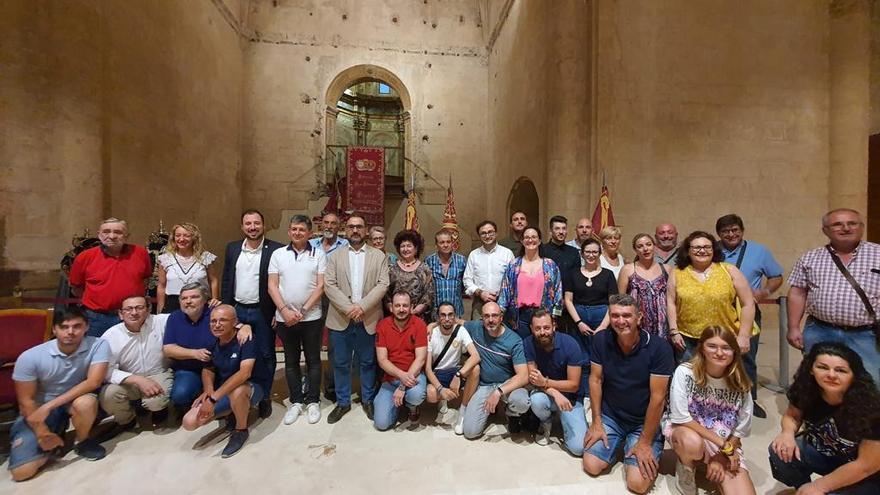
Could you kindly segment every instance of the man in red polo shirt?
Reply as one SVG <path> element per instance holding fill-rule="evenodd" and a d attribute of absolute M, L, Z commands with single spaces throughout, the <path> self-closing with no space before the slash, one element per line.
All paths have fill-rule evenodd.
<path fill-rule="evenodd" d="M 147 252 L 143 247 L 125 243 L 128 237 L 127 223 L 123 220 L 111 217 L 101 223 L 98 234 L 100 245 L 84 251 L 76 257 L 70 271 L 69 280 L 73 294 L 82 298 L 82 305 L 89 320 L 88 335 L 99 337 L 110 327 L 121 322 L 117 313 L 124 299 L 129 296 L 145 294 L 145 280 L 152 275 L 153 267 Z"/>
<path fill-rule="evenodd" d="M 421 318 L 412 315 L 410 295 L 405 292 L 396 292 L 392 298 L 392 315 L 379 321 L 376 328 L 376 353 L 379 366 L 384 370 L 383 383 L 374 400 L 374 426 L 381 431 L 389 429 L 396 423 L 400 406 L 405 404 L 409 410 L 409 421 L 414 422 L 418 421 L 419 415 L 418 407 L 426 398 L 426 378 L 423 371 L 427 354 L 427 326 Z"/>

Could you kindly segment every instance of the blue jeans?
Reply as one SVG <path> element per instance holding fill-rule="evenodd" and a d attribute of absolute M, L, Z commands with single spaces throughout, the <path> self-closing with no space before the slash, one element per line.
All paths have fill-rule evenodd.
<path fill-rule="evenodd" d="M 589 398 L 589 378 L 591 370 L 590 359 L 593 335 L 584 335 L 577 328 L 573 335 L 580 345 L 581 349 L 585 356 L 586 360 L 586 365 L 582 367 L 581 388 Z M 575 309 L 580 319 L 594 330 L 600 325 L 608 311 L 608 305 L 587 306 L 585 305 L 575 305 Z"/>
<path fill-rule="evenodd" d="M 254 369 L 251 381 L 259 385 L 267 393 L 271 392 L 277 361 L 275 350 L 275 335 L 270 326 L 270 322 L 266 322 L 259 307 L 247 307 L 236 303 L 235 308 L 237 317 L 240 323 L 249 324 L 252 328 L 254 342 L 258 354 L 258 358 L 255 363 L 255 367 L 260 366 L 260 370 Z"/>
<path fill-rule="evenodd" d="M 531 317 L 536 308 L 524 308 L 526 307 L 518 309 L 518 314 L 516 327 L 514 329 L 517 334 L 523 339 L 531 335 Z"/>
<path fill-rule="evenodd" d="M 200 395 L 203 390 L 203 385 L 200 372 L 183 369 L 174 370 L 173 381 L 170 396 L 171 402 L 177 407 L 187 409 L 191 407 L 196 398 Z"/>
<path fill-rule="evenodd" d="M 383 382 L 374 400 L 374 425 L 377 430 L 384 431 L 390 428 L 396 423 L 399 408 L 394 405 L 393 394 L 400 384 L 400 380 L 395 380 L 390 382 Z M 410 408 L 414 408 L 420 405 L 426 399 L 426 387 L 427 383 L 425 375 L 423 373 L 418 376 L 418 381 L 417 385 L 406 390 L 404 396 L 404 405 Z"/>
<path fill-rule="evenodd" d="M 611 465 L 615 464 L 617 451 L 623 446 L 624 455 L 632 449 L 640 438 L 643 428 L 643 423 L 636 426 L 628 426 L 618 423 L 612 418 L 603 413 L 601 419 L 608 441 L 609 446 L 606 448 L 601 440 L 593 444 L 586 452 Z M 652 442 L 652 449 L 655 459 L 659 461 L 663 448 L 664 440 L 659 427 Z M 637 459 L 633 456 L 628 456 L 624 458 L 624 465 L 638 466 Z"/>
<path fill-rule="evenodd" d="M 111 327 L 121 322 L 121 320 L 116 312 L 110 313 L 101 313 L 89 309 L 85 309 L 85 313 L 88 318 L 89 328 L 87 332 L 88 336 L 100 337 Z"/>
<path fill-rule="evenodd" d="M 357 356 L 360 366 L 361 400 L 362 404 L 372 404 L 375 393 L 376 367 L 375 342 L 376 337 L 367 333 L 363 323 L 351 322 L 345 330 L 329 330 L 329 339 L 334 350 L 333 358 L 335 389 L 337 400 L 337 405 L 342 407 L 349 406 L 351 402 L 351 366 L 354 352 Z"/>
<path fill-rule="evenodd" d="M 9 457 L 8 469 L 12 470 L 25 464 L 47 457 L 50 453 L 43 450 L 40 446 L 36 435 L 23 416 L 19 416 L 13 424 L 10 431 L 11 447 Z M 69 425 L 68 405 L 63 405 L 52 410 L 46 418 L 45 423 L 49 430 L 63 438 Z"/>
<path fill-rule="evenodd" d="M 587 430 L 587 423 L 585 418 L 583 402 L 579 400 L 573 403 L 573 408 L 569 411 L 560 411 L 554 399 L 550 398 L 545 392 L 535 391 L 530 396 L 531 410 L 543 424 L 551 421 L 552 413 L 559 412 L 560 420 L 563 428 L 564 444 L 569 453 L 578 457 L 583 456 L 584 446 L 584 440 Z"/>
<path fill-rule="evenodd" d="M 800 460 L 794 458 L 788 463 L 781 460 L 770 446 L 769 451 L 769 457 L 772 474 L 775 479 L 788 486 L 797 488 L 811 481 L 811 474 L 815 473 L 823 476 L 828 474 L 847 462 L 845 458 L 826 456 L 818 451 L 801 437 L 797 437 L 796 441 L 800 454 Z M 876 474 L 857 483 L 830 493 L 829 495 L 874 495 L 880 492 L 880 475 Z"/>
<path fill-rule="evenodd" d="M 868 326 L 864 330 L 854 331 L 845 331 L 833 326 L 823 324 L 812 318 L 808 318 L 804 327 L 803 334 L 804 354 L 808 353 L 814 344 L 821 342 L 833 342 L 846 345 L 859 354 L 866 369 L 873 377 L 875 385 L 880 387 L 880 353 L 876 346 L 876 336 Z"/>

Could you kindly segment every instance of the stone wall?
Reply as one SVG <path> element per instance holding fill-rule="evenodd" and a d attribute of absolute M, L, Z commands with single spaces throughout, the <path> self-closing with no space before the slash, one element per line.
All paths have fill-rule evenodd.
<path fill-rule="evenodd" d="M 75 0 L 61 2 L 12 0 L 0 3 L 0 28 L 5 40 L 0 46 L 0 132 L 0 217 L 0 292 L 7 293 L 13 285 L 52 287 L 60 257 L 69 247 L 71 237 L 89 227 L 93 235 L 101 218 L 112 215 L 130 220 L 133 242 L 142 243 L 162 218 L 167 224 L 190 219 L 201 226 L 211 249 L 219 251 L 224 240 L 236 233 L 239 209 L 241 84 L 243 63 L 238 34 L 217 5 L 224 5 L 239 14 L 238 0 L 182 2 L 171 0 L 153 1 Z"/>

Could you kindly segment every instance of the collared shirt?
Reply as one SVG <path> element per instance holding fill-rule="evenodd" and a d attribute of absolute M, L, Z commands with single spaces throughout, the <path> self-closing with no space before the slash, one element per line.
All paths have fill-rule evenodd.
<path fill-rule="evenodd" d="M 533 334 L 522 340 L 526 362 L 534 363 L 538 370 L 547 378 L 553 380 L 568 380 L 568 366 L 575 366 L 581 368 L 589 365 L 589 361 L 577 342 L 572 336 L 559 332 L 555 332 L 552 351 L 548 353 L 541 346 L 536 344 Z M 566 397 L 573 402 L 585 396 L 584 385 L 586 381 L 582 379 L 577 392 L 562 392 Z"/>
<path fill-rule="evenodd" d="M 39 404 L 43 404 L 59 396 L 86 380 L 90 366 L 110 362 L 110 348 L 105 340 L 86 335 L 76 351 L 68 355 L 64 353 L 58 348 L 57 338 L 31 348 L 22 353 L 15 362 L 12 379 L 19 382 L 37 382 L 37 391 L 34 399 Z"/>
<path fill-rule="evenodd" d="M 153 265 L 144 247 L 125 243 L 119 255 L 113 256 L 106 253 L 102 244 L 88 249 L 77 255 L 71 268 L 69 277 L 70 285 L 84 287 L 82 298 L 83 305 L 90 310 L 101 312 L 111 312 L 119 309 L 124 299 L 132 294 L 141 294 L 145 292 L 144 280 L 153 275 Z"/>
<path fill-rule="evenodd" d="M 824 246 L 808 251 L 797 261 L 791 273 L 789 281 L 791 286 L 807 290 L 806 312 L 814 317 L 835 325 L 850 326 L 865 326 L 873 324 L 864 305 L 856 292 L 837 268 L 826 248 Z M 846 267 L 865 292 L 875 311 L 880 315 L 880 244 L 863 241 L 856 248 L 849 263 Z"/>
<path fill-rule="evenodd" d="M 431 271 L 433 276 L 435 292 L 435 299 L 433 309 L 434 314 L 436 315 L 440 303 L 446 301 L 451 302 L 454 306 L 456 315 L 460 317 L 464 314 L 464 309 L 462 297 L 463 287 L 463 277 L 467 262 L 465 257 L 458 253 L 452 252 L 447 272 L 443 274 L 443 266 L 438 253 L 434 253 L 430 255 L 425 259 L 425 263 Z"/>
<path fill-rule="evenodd" d="M 326 258 L 323 252 L 311 245 L 302 251 L 297 251 L 291 242 L 286 248 L 275 250 L 271 256 L 268 269 L 268 274 L 277 274 L 279 278 L 279 290 L 285 304 L 292 305 L 300 310 L 317 287 L 317 277 L 324 274 L 326 269 Z M 318 320 L 322 314 L 321 304 L 315 304 L 303 317 L 302 321 L 311 321 Z M 279 309 L 275 311 L 276 321 L 281 322 L 285 321 Z"/>
<path fill-rule="evenodd" d="M 631 353 L 625 355 L 618 344 L 617 333 L 611 327 L 594 335 L 590 357 L 590 362 L 602 366 L 602 385 L 601 412 L 629 428 L 634 428 L 643 425 L 650 398 L 650 381 L 652 376 L 670 377 L 674 371 L 675 365 L 672 349 L 665 339 L 652 336 L 643 330 L 639 332 L 639 342 Z"/>
<path fill-rule="evenodd" d="M 496 294 L 500 291 L 502 279 L 507 266 L 514 258 L 513 251 L 497 243 L 491 251 L 486 250 L 484 245 L 471 251 L 468 256 L 463 278 L 466 295 L 473 296 L 478 289 Z"/>
<path fill-rule="evenodd" d="M 101 338 L 108 342 L 112 356 L 110 362 L 107 378 L 110 383 L 119 384 L 132 375 L 147 376 L 157 374 L 167 369 L 167 363 L 162 350 L 165 329 L 169 314 L 148 315 L 139 332 L 130 332 L 123 322 L 115 325 L 106 331 Z"/>
<path fill-rule="evenodd" d="M 163 345 L 174 344 L 187 349 L 205 349 L 210 350 L 213 346 L 216 339 L 210 330 L 210 316 L 213 309 L 206 305 L 198 319 L 193 321 L 181 310 L 174 311 L 169 315 L 163 340 Z M 170 359 L 172 369 L 181 369 L 193 371 L 200 371 L 205 363 L 195 359 L 178 360 Z"/>
<path fill-rule="evenodd" d="M 337 236 L 333 244 L 329 249 L 325 249 L 323 242 L 323 237 L 318 236 L 309 240 L 309 244 L 313 247 L 323 252 L 325 256 L 327 256 L 340 247 L 347 246 L 349 243 L 347 239 Z"/>
<path fill-rule="evenodd" d="M 507 327 L 499 337 L 493 337 L 488 333 L 480 320 L 466 321 L 464 325 L 472 339 L 480 358 L 480 368 L 479 381 L 480 385 L 501 384 L 515 375 L 515 370 L 514 366 L 526 364 L 522 340 L 518 334 Z"/>
<path fill-rule="evenodd" d="M 376 327 L 376 348 L 386 348 L 388 360 L 397 368 L 406 371 L 411 367 L 415 359 L 416 349 L 427 346 L 427 328 L 423 320 L 416 316 L 411 316 L 402 329 L 398 328 L 392 315 L 379 321 Z M 389 382 L 396 379 L 385 371 L 382 381 Z"/>
<path fill-rule="evenodd" d="M 363 297 L 363 285 L 365 264 L 366 252 L 366 244 L 363 244 L 360 249 L 356 250 L 349 243 L 348 247 L 349 273 L 351 284 L 351 302 L 355 304 L 359 303 Z"/>
<path fill-rule="evenodd" d="M 780 277 L 783 275 L 783 269 L 775 259 L 768 249 L 762 245 L 756 242 L 743 240 L 734 250 L 722 249 L 726 262 L 735 265 L 744 249 L 742 264 L 738 267 L 748 282 L 752 289 L 760 289 L 763 277 L 769 278 Z"/>
<path fill-rule="evenodd" d="M 214 344 L 212 348 L 212 358 L 210 367 L 215 373 L 215 387 L 218 387 L 228 379 L 240 370 L 241 364 L 244 361 L 251 360 L 255 361 L 249 381 L 257 383 L 262 382 L 254 375 L 265 366 L 257 366 L 257 354 L 253 340 L 248 340 L 242 344 L 238 340 L 238 333 L 226 344 L 221 344 L 219 340 L 215 338 Z"/>
<path fill-rule="evenodd" d="M 548 242 L 540 246 L 540 256 L 552 259 L 556 264 L 562 275 L 569 272 L 573 268 L 580 266 L 581 262 L 580 250 L 565 244 L 558 245 L 552 242 Z"/>
<path fill-rule="evenodd" d="M 265 238 L 263 238 L 257 248 L 252 250 L 248 248 L 246 238 L 242 243 L 241 252 L 236 262 L 235 269 L 235 292 L 234 297 L 235 301 L 244 304 L 255 304 L 259 302 L 259 292 L 260 270 L 261 261 Z"/>

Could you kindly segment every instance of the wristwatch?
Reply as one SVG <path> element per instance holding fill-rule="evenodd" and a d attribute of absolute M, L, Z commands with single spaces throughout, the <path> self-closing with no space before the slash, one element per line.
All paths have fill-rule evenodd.
<path fill-rule="evenodd" d="M 208 396 L 207 397 L 208 401 L 212 403 L 212 404 L 216 404 L 218 401 L 210 395 Z"/>
<path fill-rule="evenodd" d="M 459 371 L 457 371 L 454 376 L 460 378 L 462 378 L 461 372 Z"/>

